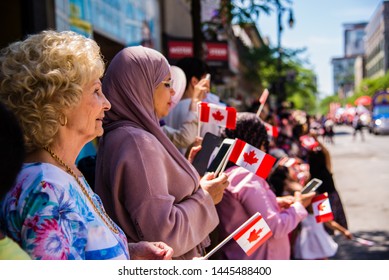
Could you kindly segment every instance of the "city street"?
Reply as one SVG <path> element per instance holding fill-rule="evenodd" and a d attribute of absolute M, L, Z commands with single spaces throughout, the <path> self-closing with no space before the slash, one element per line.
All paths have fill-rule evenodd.
<path fill-rule="evenodd" d="M 331 155 L 332 161 L 334 178 L 336 186 L 342 200 L 346 213 L 348 219 L 349 229 L 355 236 L 374 242 L 374 244 L 370 244 L 364 245 L 355 241 L 346 240 L 343 236 L 337 235 L 335 238 L 339 245 L 339 249 L 337 255 L 332 259 L 361 260 L 366 260 L 371 259 L 376 260 L 380 259 L 389 260 L 389 206 L 388 202 L 389 196 L 389 135 L 384 135 L 378 136 L 368 133 L 367 129 L 364 131 L 365 141 L 362 141 L 358 133 L 354 142 L 352 136 L 353 130 L 351 127 L 343 126 L 337 126 L 335 129 L 334 145 L 326 143 Z"/>

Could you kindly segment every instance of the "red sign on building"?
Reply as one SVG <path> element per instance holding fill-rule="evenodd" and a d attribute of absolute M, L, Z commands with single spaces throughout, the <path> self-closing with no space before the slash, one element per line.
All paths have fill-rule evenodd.
<path fill-rule="evenodd" d="M 187 41 L 169 40 L 168 43 L 168 59 L 178 60 L 182 58 L 187 57 L 193 56 L 193 46 L 192 41 Z M 217 61 L 228 62 L 228 44 L 225 42 L 206 42 L 206 61 L 208 62 Z"/>
<path fill-rule="evenodd" d="M 171 59 L 180 59 L 184 57 L 189 57 L 193 56 L 193 49 L 192 42 L 190 41 L 169 41 L 168 44 L 168 58 Z"/>
<path fill-rule="evenodd" d="M 212 61 L 213 60 L 224 61 L 228 61 L 228 47 L 227 43 L 211 42 L 207 42 L 206 44 L 207 50 L 207 54 L 206 58 L 207 62 L 208 60 Z"/>

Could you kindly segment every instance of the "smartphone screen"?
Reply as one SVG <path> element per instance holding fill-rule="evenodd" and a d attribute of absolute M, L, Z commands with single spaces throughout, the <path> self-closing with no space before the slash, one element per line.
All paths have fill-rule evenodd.
<path fill-rule="evenodd" d="M 234 143 L 234 140 L 232 139 L 224 139 L 224 140 L 218 149 L 214 151 L 213 156 L 212 154 L 210 160 L 212 161 L 207 169 L 207 172 L 215 172 L 222 161 L 225 155 L 228 151 L 229 147 Z M 213 157 L 215 158 L 212 159 L 212 156 Z"/>
<path fill-rule="evenodd" d="M 316 191 L 318 187 L 322 184 L 322 181 L 316 178 L 310 180 L 305 186 L 301 192 L 303 194 L 310 193 L 308 192 Z"/>
<path fill-rule="evenodd" d="M 201 177 L 202 176 L 203 176 L 207 170 L 208 167 L 215 149 L 216 148 L 220 145 L 223 140 L 223 138 L 215 135 L 211 133 L 207 132 L 204 137 L 202 143 L 202 147 L 195 157 L 192 164 L 196 169 Z"/>

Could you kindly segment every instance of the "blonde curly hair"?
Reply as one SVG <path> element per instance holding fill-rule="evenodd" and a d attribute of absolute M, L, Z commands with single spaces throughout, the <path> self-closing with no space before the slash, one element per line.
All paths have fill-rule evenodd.
<path fill-rule="evenodd" d="M 52 31 L 44 31 L 38 34 L 32 35 L 22 41 L 16 42 L 1 50 L 0 59 L 0 100 L 16 114 L 24 133 L 27 154 L 45 146 L 49 146 L 57 133 L 61 124 L 66 122 L 66 111 L 75 107 L 80 100 L 83 87 L 93 79 L 99 78 L 103 75 L 105 66 L 99 47 L 96 42 L 76 33 L 69 31 L 60 32 Z"/>

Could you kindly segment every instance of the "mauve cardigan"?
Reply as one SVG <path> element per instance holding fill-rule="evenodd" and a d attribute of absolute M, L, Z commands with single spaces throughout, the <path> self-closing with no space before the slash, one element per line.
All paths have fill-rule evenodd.
<path fill-rule="evenodd" d="M 142 47 L 128 47 L 119 52 L 111 62 L 103 81 L 103 91 L 112 105 L 111 110 L 107 112 L 104 121 L 105 133 L 99 144 L 96 167 L 96 191 L 100 196 L 108 213 L 121 227 L 127 235 L 129 242 L 146 241 L 163 241 L 174 249 L 174 258 L 189 259 L 201 255 L 204 245 L 204 240 L 209 240 L 208 234 L 216 227 L 219 221 L 211 196 L 199 187 L 199 175 L 162 131 L 153 107 L 153 91 L 169 73 L 169 65 L 164 57 L 155 50 Z"/>

